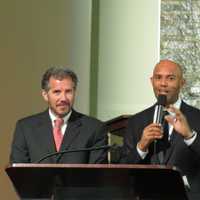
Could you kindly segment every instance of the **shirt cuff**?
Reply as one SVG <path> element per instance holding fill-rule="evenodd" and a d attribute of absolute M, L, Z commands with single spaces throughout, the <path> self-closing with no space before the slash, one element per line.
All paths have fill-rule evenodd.
<path fill-rule="evenodd" d="M 184 141 L 186 144 L 188 146 L 192 145 L 192 144 L 195 140 L 197 136 L 197 132 L 193 130 L 192 129 L 192 134 L 193 134 L 191 138 L 186 140 L 185 138 Z"/>
<path fill-rule="evenodd" d="M 145 152 L 140 150 L 138 147 L 138 144 L 136 148 L 138 153 L 142 159 L 145 159 L 146 155 L 147 157 L 148 151 Z"/>

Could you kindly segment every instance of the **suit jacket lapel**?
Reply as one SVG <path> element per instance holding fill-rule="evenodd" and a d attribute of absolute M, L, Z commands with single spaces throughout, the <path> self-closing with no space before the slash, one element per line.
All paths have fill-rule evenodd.
<path fill-rule="evenodd" d="M 171 156 L 173 153 L 174 148 L 177 144 L 179 140 L 180 136 L 177 132 L 173 129 L 170 141 L 171 144 L 169 148 L 167 149 L 166 154 L 164 159 L 164 163 L 168 164 L 166 163 L 170 160 Z M 186 105 L 182 100 L 181 105 L 180 111 L 181 110 L 185 115 L 185 109 Z"/>
<path fill-rule="evenodd" d="M 173 153 L 173 151 L 175 147 L 177 144 L 177 143 L 179 136 L 177 132 L 173 130 L 170 141 L 170 146 L 166 151 L 166 153 L 164 159 L 164 163 L 167 164 L 167 163 L 171 157 L 171 156 Z"/>
<path fill-rule="evenodd" d="M 64 150 L 68 149 L 73 142 L 73 140 L 78 136 L 76 135 L 80 134 L 81 121 L 81 114 L 77 113 L 76 111 L 72 110 L 72 113 L 68 122 L 67 128 L 65 132 L 65 133 L 61 146 L 61 151 Z"/>
<path fill-rule="evenodd" d="M 55 152 L 55 145 L 53 135 L 52 125 L 49 115 L 48 111 L 49 110 L 45 111 L 42 115 L 37 128 L 36 133 L 38 133 L 38 139 L 42 140 L 41 141 L 41 144 L 44 144 L 45 147 L 47 147 L 47 152 L 51 153 Z"/>

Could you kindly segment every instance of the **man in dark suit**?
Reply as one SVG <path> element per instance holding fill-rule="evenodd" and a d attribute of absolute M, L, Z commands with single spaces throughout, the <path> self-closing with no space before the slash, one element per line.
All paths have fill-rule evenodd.
<path fill-rule="evenodd" d="M 132 116 L 129 120 L 127 130 L 124 137 L 124 142 L 121 161 L 123 163 L 146 164 L 161 164 L 175 166 L 180 169 L 183 176 L 187 178 L 185 182 L 189 182 L 190 190 L 189 195 L 192 200 L 200 199 L 200 120 L 200 110 L 188 105 L 182 101 L 179 95 L 181 89 L 185 83 L 181 67 L 175 62 L 168 60 L 162 60 L 155 66 L 151 80 L 151 81 L 156 98 L 160 95 L 166 95 L 167 101 L 166 110 L 170 113 L 164 118 L 168 123 L 168 128 L 167 133 L 163 132 L 163 127 L 159 124 L 153 123 L 155 105 L 152 106 L 143 111 Z M 164 142 L 164 134 L 170 134 L 167 138 L 167 142 Z"/>
<path fill-rule="evenodd" d="M 47 70 L 44 74 L 42 80 L 42 96 L 47 103 L 49 108 L 44 112 L 30 116 L 20 120 L 17 122 L 11 149 L 10 162 L 13 163 L 32 163 L 37 162 L 49 154 L 67 150 L 67 151 L 79 149 L 96 148 L 107 145 L 106 128 L 103 123 L 98 120 L 75 111 L 73 107 L 78 79 L 75 73 L 69 69 L 61 67 L 54 67 Z M 68 152 L 68 153 L 58 155 L 50 156 L 41 161 L 43 163 L 103 163 L 107 162 L 107 156 L 106 149 L 93 150 L 89 151 Z M 54 136 L 54 128 L 57 119 L 63 121 L 59 128 L 59 139 L 58 143 L 62 143 L 56 147 L 55 142 L 57 145 L 57 140 Z"/>

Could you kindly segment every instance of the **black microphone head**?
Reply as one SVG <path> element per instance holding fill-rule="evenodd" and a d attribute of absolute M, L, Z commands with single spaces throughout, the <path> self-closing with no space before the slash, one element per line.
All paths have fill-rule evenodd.
<path fill-rule="evenodd" d="M 167 102 L 167 96 L 165 95 L 159 95 L 157 98 L 157 105 L 159 105 L 166 106 Z"/>

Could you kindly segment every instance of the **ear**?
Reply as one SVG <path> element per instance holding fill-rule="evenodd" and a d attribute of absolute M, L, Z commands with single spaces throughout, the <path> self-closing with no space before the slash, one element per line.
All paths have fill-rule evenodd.
<path fill-rule="evenodd" d="M 45 101 L 48 102 L 48 93 L 44 90 L 42 90 L 42 95 Z"/>
<path fill-rule="evenodd" d="M 150 77 L 151 84 L 153 85 L 153 77 L 154 76 Z"/>
<path fill-rule="evenodd" d="M 184 79 L 182 79 L 181 83 L 181 87 L 182 87 L 186 84 L 186 80 Z"/>

